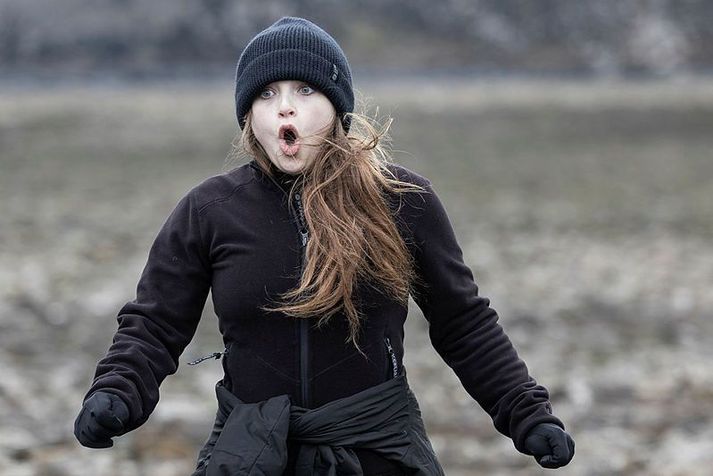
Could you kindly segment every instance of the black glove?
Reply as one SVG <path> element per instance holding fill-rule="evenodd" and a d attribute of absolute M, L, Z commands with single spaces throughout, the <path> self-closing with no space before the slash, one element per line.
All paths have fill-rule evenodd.
<path fill-rule="evenodd" d="M 541 423 L 532 428 L 528 433 L 523 445 L 535 458 L 540 465 L 545 468 L 556 468 L 564 466 L 570 462 L 574 455 L 575 443 L 571 436 L 558 426 L 551 423 Z"/>
<path fill-rule="evenodd" d="M 120 397 L 110 393 L 99 391 L 91 396 L 85 401 L 81 410 L 74 423 L 74 435 L 83 446 L 90 448 L 107 448 L 113 446 L 111 437 L 123 434 L 124 425 L 129 420 L 129 411 L 127 406 Z"/>

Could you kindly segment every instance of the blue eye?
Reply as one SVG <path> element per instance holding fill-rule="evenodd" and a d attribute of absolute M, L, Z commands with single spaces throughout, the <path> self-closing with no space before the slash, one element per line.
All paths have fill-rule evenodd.
<path fill-rule="evenodd" d="M 304 93 L 308 95 L 310 94 L 315 91 L 314 90 L 311 86 L 304 84 L 306 85 L 301 86 L 300 91 L 304 91 L 306 89 L 309 91 L 306 93 Z"/>
<path fill-rule="evenodd" d="M 273 91 L 268 88 L 264 89 L 260 92 L 260 97 L 264 99 L 267 99 L 272 96 L 265 96 L 265 93 L 270 93 Z"/>

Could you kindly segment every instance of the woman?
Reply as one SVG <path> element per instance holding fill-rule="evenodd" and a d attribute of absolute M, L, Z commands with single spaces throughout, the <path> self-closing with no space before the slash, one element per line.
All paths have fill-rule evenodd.
<path fill-rule="evenodd" d="M 541 466 L 555 468 L 570 462 L 575 444 L 551 409 L 547 390 L 535 382 L 503 331 L 487 298 L 481 297 L 452 230 L 447 214 L 428 179 L 388 160 L 378 141 L 386 132 L 377 132 L 360 114 L 354 114 L 351 70 L 342 49 L 323 29 L 305 19 L 285 16 L 249 41 L 236 67 L 236 112 L 245 150 L 253 157 L 249 163 L 203 181 L 182 198 L 157 235 L 137 289 L 137 297 L 119 310 L 119 327 L 106 356 L 98 363 L 94 379 L 75 424 L 75 435 L 83 445 L 94 448 L 112 447 L 112 438 L 143 425 L 159 400 L 159 384 L 177 369 L 178 358 L 195 333 L 210 288 L 226 349 L 213 355 L 222 358 L 224 377 L 215 385 L 219 407 L 211 434 L 200 452 L 195 474 L 356 474 L 379 475 L 443 474 L 426 434 L 416 400 L 408 385 L 402 363 L 404 328 L 410 294 L 428 319 L 430 341 L 473 398 L 490 414 L 497 430 L 512 438 L 517 450 L 535 457 Z"/>

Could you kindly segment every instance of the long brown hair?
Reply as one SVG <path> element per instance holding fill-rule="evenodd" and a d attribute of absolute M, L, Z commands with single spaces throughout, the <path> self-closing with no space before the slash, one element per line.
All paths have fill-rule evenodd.
<path fill-rule="evenodd" d="M 267 312 L 281 312 L 297 318 L 319 317 L 317 327 L 321 327 L 336 313 L 343 309 L 351 332 L 344 343 L 351 341 L 363 356 L 357 337 L 360 327 L 361 313 L 353 298 L 357 283 L 365 279 L 383 294 L 407 307 L 409 294 L 420 280 L 414 269 L 413 258 L 398 230 L 386 197 L 387 192 L 398 194 L 410 191 L 425 191 L 422 187 L 398 179 L 385 165 L 392 161 L 385 143 L 390 141 L 388 130 L 393 120 L 389 118 L 384 127 L 376 128 L 377 121 L 361 113 L 346 113 L 351 124 L 347 135 L 339 117 L 335 117 L 325 138 L 320 141 L 318 152 L 313 162 L 298 175 L 289 195 L 290 203 L 297 184 L 302 190 L 304 215 L 311 236 L 307 244 L 304 270 L 299 286 L 279 296 L 286 301 L 273 308 L 263 307 Z M 267 174 L 272 175 L 271 160 L 254 135 L 249 111 L 240 139 L 241 150 L 256 161 Z"/>

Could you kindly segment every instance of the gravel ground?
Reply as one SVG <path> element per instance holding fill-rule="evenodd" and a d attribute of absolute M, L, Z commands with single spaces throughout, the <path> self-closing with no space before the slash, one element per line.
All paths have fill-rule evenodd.
<path fill-rule="evenodd" d="M 481 292 L 502 317 L 500 321 L 536 379 L 550 390 L 555 413 L 562 418 L 577 443 L 575 459 L 560 475 L 704 475 L 713 463 L 713 293 L 713 155 L 713 83 L 705 79 L 686 83 L 552 83 L 544 82 L 363 84 L 396 119 L 392 129 L 395 160 L 431 178 L 440 192 Z M 112 340 L 118 308 L 132 298 L 153 237 L 179 197 L 202 178 L 221 172 L 234 133 L 229 84 L 123 87 L 99 85 L 38 91 L 2 88 L 0 96 L 0 361 L 4 370 L 0 385 L 0 472 L 9 475 L 187 475 L 210 428 L 216 405 L 212 386 L 220 377 L 217 361 L 190 368 L 185 362 L 221 347 L 210 297 L 196 337 L 183 354 L 178 372 L 163 383 L 161 402 L 146 425 L 116 440 L 111 450 L 83 449 L 72 436 L 72 425 L 97 363 Z M 491 421 L 429 345 L 426 322 L 413 302 L 407 328 L 405 364 L 436 450 L 449 475 L 502 475 L 549 474 L 493 428 Z"/>

